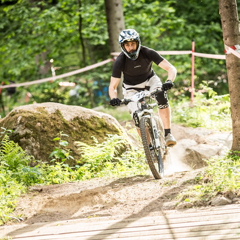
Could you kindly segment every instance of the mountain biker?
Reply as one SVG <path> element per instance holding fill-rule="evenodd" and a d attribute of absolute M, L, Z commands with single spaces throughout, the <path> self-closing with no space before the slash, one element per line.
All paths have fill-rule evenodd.
<path fill-rule="evenodd" d="M 165 131 L 166 146 L 173 146 L 176 144 L 176 140 L 171 132 L 171 111 L 168 100 L 167 91 L 173 87 L 177 72 L 176 68 L 154 50 L 141 45 L 140 37 L 137 31 L 133 29 L 124 29 L 119 36 L 119 41 L 122 51 L 116 59 L 114 64 L 110 83 L 109 87 L 110 105 L 114 106 L 118 106 L 122 103 L 118 97 L 117 88 L 121 81 L 121 75 L 123 72 L 123 92 L 124 98 L 128 98 L 132 96 L 137 92 L 146 89 L 152 91 L 158 87 L 162 87 L 163 91 L 157 94 L 156 100 L 157 99 L 159 110 L 159 116 L 161 117 Z M 161 80 L 155 73 L 152 68 L 152 64 L 153 62 L 168 72 L 168 77 L 166 82 L 162 84 Z M 127 105 L 133 117 L 134 112 L 138 109 L 136 102 L 131 102 Z"/>

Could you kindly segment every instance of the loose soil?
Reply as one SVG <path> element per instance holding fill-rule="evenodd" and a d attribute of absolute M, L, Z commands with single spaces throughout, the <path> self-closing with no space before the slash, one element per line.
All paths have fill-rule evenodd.
<path fill-rule="evenodd" d="M 94 179 L 86 181 L 75 182 L 58 185 L 42 186 L 35 186 L 31 188 L 29 193 L 21 197 L 16 212 L 22 219 L 26 223 L 30 224 L 40 222 L 58 221 L 70 219 L 99 217 L 104 216 L 108 217 L 128 215 L 129 216 L 139 217 L 156 214 L 159 210 L 167 210 L 179 208 L 178 204 L 180 200 L 176 198 L 180 193 L 193 185 L 196 177 L 203 169 L 192 170 L 178 162 L 178 171 L 175 170 L 176 164 L 172 161 L 167 168 L 168 175 L 162 179 L 158 180 L 154 179 L 149 171 L 149 175 L 110 179 L 108 178 Z"/>
<path fill-rule="evenodd" d="M 131 215 L 138 217 L 154 214 L 155 211 L 171 209 L 176 208 L 177 202 L 175 198 L 179 193 L 191 185 L 195 177 L 201 170 L 197 170 L 189 172 L 184 172 L 176 173 L 172 176 L 166 177 L 161 180 L 155 180 L 151 175 L 130 177 L 117 179 L 94 179 L 86 181 L 69 183 L 58 185 L 35 187 L 31 188 L 31 192 L 22 197 L 17 208 L 17 213 L 21 215 L 26 222 L 30 224 L 40 222 L 56 221 L 79 218 L 86 218 L 106 216 Z"/>

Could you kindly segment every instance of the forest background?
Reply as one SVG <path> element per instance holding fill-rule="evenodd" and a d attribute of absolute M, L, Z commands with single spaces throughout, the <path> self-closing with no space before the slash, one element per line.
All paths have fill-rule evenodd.
<path fill-rule="evenodd" d="M 0 2 L 0 83 L 5 84 L 27 82 L 53 76 L 51 69 L 58 75 L 88 66 L 102 61 L 111 58 L 109 38 L 104 0 L 95 1 L 91 0 L 80 0 L 76 1 L 64 0 L 38 1 L 30 0 L 9 0 Z M 140 33 L 142 44 L 158 51 L 183 50 L 191 50 L 193 39 L 196 44 L 196 51 L 201 53 L 216 54 L 224 54 L 224 47 L 218 1 L 203 0 L 200 2 L 192 0 L 188 1 L 171 0 L 165 1 L 141 0 L 124 0 L 123 7 L 125 24 L 126 28 L 134 28 Z M 16 106 L 28 104 L 35 102 L 57 102 L 72 105 L 80 105 L 91 109 L 100 105 L 108 105 L 108 87 L 111 74 L 112 62 L 101 67 L 63 79 L 24 87 L 3 89 L 1 93 L 1 117 L 5 115 Z M 228 93 L 226 61 L 197 57 L 195 65 L 196 73 L 195 79 L 196 91 L 200 90 L 200 85 L 204 82 L 220 95 Z M 176 87 L 171 97 L 173 101 L 190 97 L 191 77 L 191 54 L 187 55 L 170 55 L 164 56 L 178 69 L 178 75 L 176 81 Z M 154 66 L 155 71 L 166 81 L 167 74 Z"/>

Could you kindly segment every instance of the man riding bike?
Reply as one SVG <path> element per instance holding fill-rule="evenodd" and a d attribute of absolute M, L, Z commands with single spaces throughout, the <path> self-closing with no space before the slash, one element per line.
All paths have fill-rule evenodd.
<path fill-rule="evenodd" d="M 109 89 L 110 105 L 114 106 L 118 106 L 122 103 L 118 97 L 117 88 L 121 81 L 121 75 L 123 72 L 123 92 L 124 98 L 129 98 L 137 92 L 145 89 L 152 91 L 160 87 L 163 91 L 158 93 L 156 97 L 159 109 L 159 115 L 161 118 L 164 126 L 166 145 L 170 147 L 175 145 L 176 141 L 174 137 L 171 133 L 171 109 L 168 101 L 167 90 L 171 89 L 174 85 L 173 83 L 176 77 L 177 72 L 176 68 L 154 50 L 141 45 L 140 37 L 137 31 L 133 29 L 126 29 L 121 32 L 119 36 L 119 42 L 121 46 L 122 52 L 117 58 L 114 64 Z M 168 77 L 166 82 L 162 84 L 161 80 L 155 73 L 152 68 L 152 64 L 153 62 L 168 72 Z M 131 102 L 127 105 L 133 117 L 135 111 L 138 109 L 136 102 Z"/>

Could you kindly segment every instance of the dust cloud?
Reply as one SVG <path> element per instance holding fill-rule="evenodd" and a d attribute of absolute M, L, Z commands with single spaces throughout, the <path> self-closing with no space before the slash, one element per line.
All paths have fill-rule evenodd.
<path fill-rule="evenodd" d="M 169 176 L 175 174 L 173 173 L 189 171 L 193 170 L 191 167 L 183 162 L 184 156 L 184 150 L 180 145 L 176 145 L 168 150 L 168 153 L 165 162 L 164 166 L 165 168 L 165 176 Z"/>

